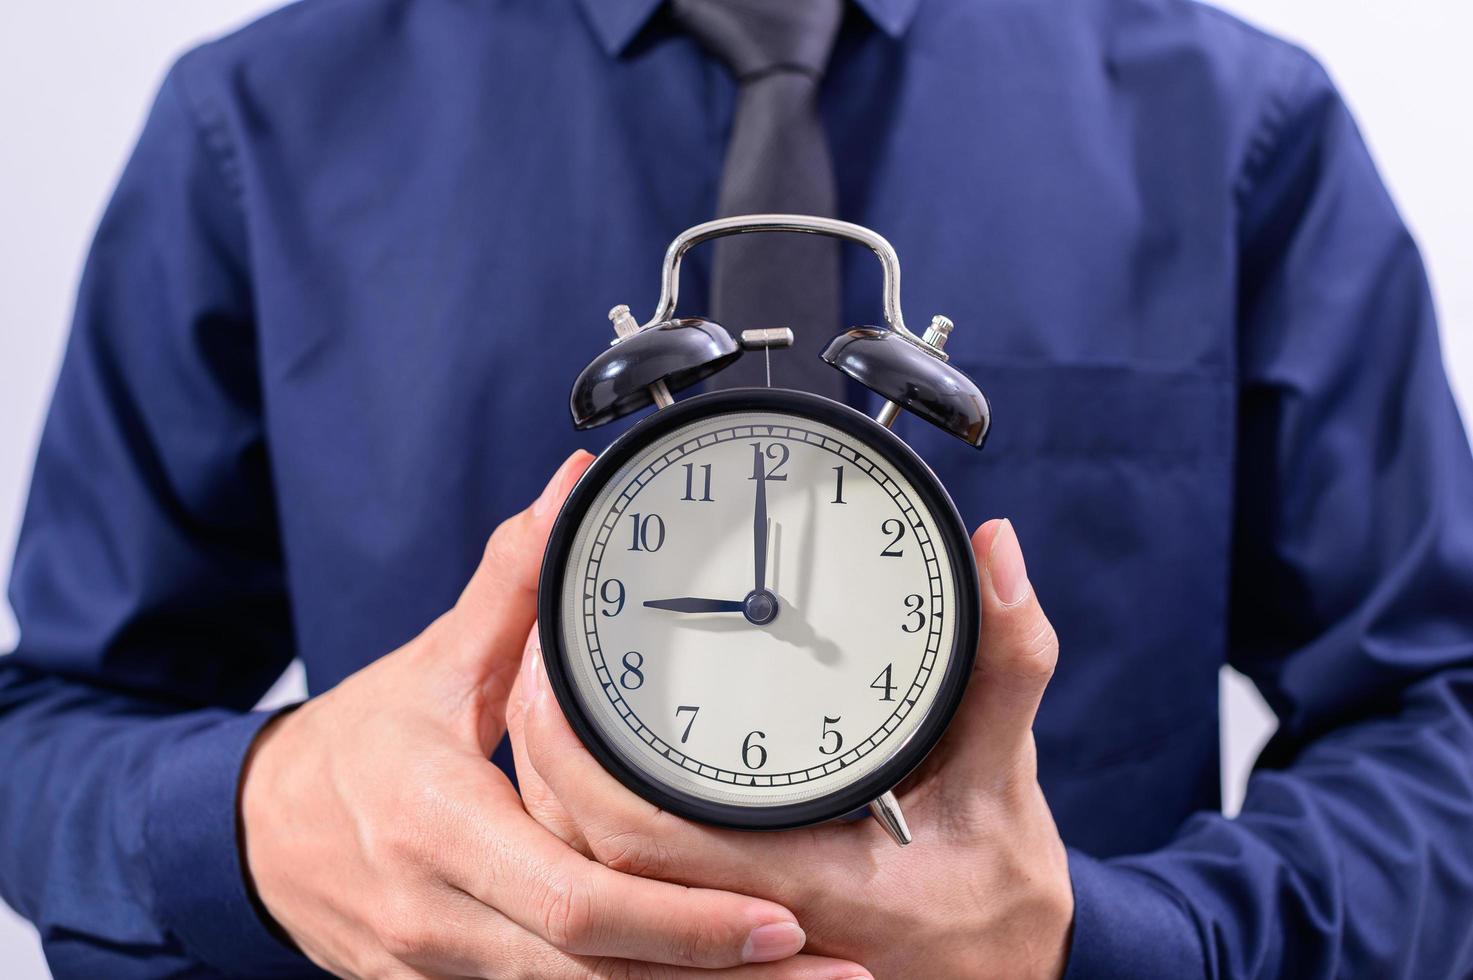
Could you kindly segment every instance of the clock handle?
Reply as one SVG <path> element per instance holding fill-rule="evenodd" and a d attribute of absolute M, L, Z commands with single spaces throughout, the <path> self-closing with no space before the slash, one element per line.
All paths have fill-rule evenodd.
<path fill-rule="evenodd" d="M 903 408 L 980 449 L 991 427 L 991 406 L 974 381 L 950 363 L 944 348 L 953 325 L 949 319 L 937 315 L 920 337 L 906 327 L 900 304 L 900 267 L 897 252 L 881 234 L 862 226 L 826 217 L 796 214 L 753 214 L 720 218 L 685 229 L 668 245 L 664 258 L 660 296 L 653 317 L 641 325 L 622 304 L 609 312 L 617 337 L 612 346 L 593 360 L 575 382 L 569 404 L 577 428 L 594 427 L 654 403 L 660 409 L 671 404 L 673 394 L 726 367 L 746 350 L 783 345 L 778 330 L 745 331 L 740 344 L 720 325 L 701 318 L 673 319 L 678 297 L 681 259 L 693 246 L 717 238 L 759 232 L 791 232 L 815 234 L 863 244 L 879 258 L 883 273 L 883 311 L 886 327 L 857 327 L 841 333 L 820 353 L 823 361 L 886 399 L 875 420 L 889 428 Z"/>
<path fill-rule="evenodd" d="M 669 321 L 673 315 L 678 301 L 680 264 L 685 253 L 698 244 L 718 238 L 757 232 L 791 232 L 815 234 L 854 242 L 868 247 L 879 259 L 883 272 L 883 314 L 888 327 L 908 340 L 924 347 L 930 346 L 906 327 L 900 304 L 900 268 L 898 255 L 892 245 L 880 234 L 863 226 L 827 217 L 798 214 L 751 214 L 721 218 L 693 226 L 680 233 L 667 247 L 662 268 L 661 292 L 654 315 L 642 327 Z"/>
<path fill-rule="evenodd" d="M 866 227 L 826 217 L 796 214 L 751 214 L 721 218 L 685 229 L 669 245 L 664 256 L 660 297 L 653 316 L 635 332 L 642 332 L 671 322 L 678 300 L 680 263 L 684 254 L 696 245 L 717 238 L 759 232 L 793 232 L 815 234 L 854 242 L 868 247 L 879 259 L 883 273 L 883 313 L 887 328 L 859 327 L 843 332 L 821 353 L 822 360 L 886 399 L 875 420 L 889 428 L 903 408 L 980 449 L 990 429 L 992 409 L 976 383 L 950 363 L 944 348 L 954 325 L 946 316 L 936 316 L 920 337 L 906 327 L 900 301 L 900 266 L 896 250 L 883 236 Z"/>
<path fill-rule="evenodd" d="M 892 791 L 887 791 L 869 804 L 870 812 L 874 819 L 879 822 L 896 844 L 903 847 L 912 842 L 913 838 L 897 799 Z"/>

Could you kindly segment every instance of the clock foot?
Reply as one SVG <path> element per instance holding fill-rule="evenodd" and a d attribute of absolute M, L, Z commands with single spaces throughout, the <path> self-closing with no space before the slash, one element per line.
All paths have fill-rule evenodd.
<path fill-rule="evenodd" d="M 869 804 L 870 812 L 896 843 L 902 847 L 912 842 L 913 838 L 897 800 L 893 792 L 888 791 Z"/>

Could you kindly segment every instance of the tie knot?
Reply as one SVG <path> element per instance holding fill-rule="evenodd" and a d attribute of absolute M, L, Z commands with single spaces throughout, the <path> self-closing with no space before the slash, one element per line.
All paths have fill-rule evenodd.
<path fill-rule="evenodd" d="M 842 16 L 842 0 L 671 0 L 672 12 L 679 23 L 706 48 L 725 62 L 739 82 L 774 71 L 788 70 L 820 78 L 825 69 Z"/>

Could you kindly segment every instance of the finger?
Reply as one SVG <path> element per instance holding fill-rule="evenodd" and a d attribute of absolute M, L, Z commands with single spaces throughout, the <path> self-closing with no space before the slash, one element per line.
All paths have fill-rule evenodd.
<path fill-rule="evenodd" d="M 873 980 L 870 972 L 855 963 L 826 957 L 801 954 L 779 963 L 755 964 L 724 970 L 713 971 L 672 968 L 666 973 L 657 968 L 647 974 L 658 980 L 761 980 Z M 625 980 L 632 974 L 627 969 L 621 973 L 617 968 L 609 975 Z M 646 968 L 631 971 L 636 976 L 646 976 Z M 606 974 L 594 973 L 601 977 Z"/>
<path fill-rule="evenodd" d="M 400 961 L 428 974 L 494 978 L 537 978 L 543 980 L 606 978 L 624 980 L 636 976 L 653 980 L 844 980 L 869 977 L 868 972 L 856 964 L 839 959 L 801 954 L 780 962 L 753 964 L 714 970 L 630 961 L 611 957 L 582 956 L 560 950 L 465 893 L 451 889 L 432 915 L 423 915 L 413 927 L 399 932 L 395 951 Z"/>
<path fill-rule="evenodd" d="M 503 522 L 490 536 L 479 565 L 448 618 L 448 628 L 453 630 L 452 648 L 461 652 L 462 664 L 482 677 L 505 669 L 504 684 L 491 684 L 486 705 L 499 719 L 512 680 L 524 637 L 535 618 L 536 594 L 539 571 L 551 525 L 566 496 L 594 458 L 580 449 L 564 461 L 533 505 Z"/>
<path fill-rule="evenodd" d="M 784 834 L 752 834 L 694 824 L 647 802 L 619 783 L 594 759 L 572 731 L 551 693 L 540 661 L 525 676 L 530 693 L 523 721 L 524 752 L 531 767 L 554 795 L 598 860 L 620 872 L 669 881 L 714 886 L 757 896 L 783 896 L 784 901 L 801 905 L 827 888 L 825 869 L 863 860 L 864 836 L 850 823 L 833 823 Z"/>
<path fill-rule="evenodd" d="M 417 969 L 456 976 L 493 978 L 510 977 L 588 975 L 586 970 L 576 974 L 579 965 L 575 958 L 553 947 L 467 893 L 444 884 L 440 895 L 422 909 L 405 909 L 408 914 L 401 922 L 391 920 L 380 925 L 380 939 L 390 956 Z"/>
<path fill-rule="evenodd" d="M 462 783 L 470 796 L 466 811 L 501 814 L 494 826 L 468 819 L 454 822 L 464 839 L 446 850 L 455 860 L 440 859 L 445 879 L 563 951 L 580 955 L 605 956 L 685 966 L 716 968 L 788 958 L 801 950 L 806 938 L 790 911 L 775 903 L 728 892 L 682 886 L 620 873 L 577 853 L 521 811 L 504 780 L 495 780 L 483 766 Z"/>
<path fill-rule="evenodd" d="M 540 648 L 535 624 L 528 637 L 522 663 L 507 706 L 507 732 L 512 748 L 519 790 L 524 807 L 530 816 L 573 848 L 588 857 L 593 856 L 578 826 L 558 800 L 531 762 L 527 752 L 524 734 L 525 719 L 529 704 L 529 688 L 536 689 L 528 681 L 529 676 L 540 670 Z"/>
<path fill-rule="evenodd" d="M 857 964 L 821 956 L 799 955 L 779 963 L 747 965 L 728 969 L 709 970 L 623 961 L 570 957 L 570 972 L 537 972 L 529 975 L 541 980 L 629 980 L 636 977 L 642 980 L 872 980 L 872 974 Z"/>
<path fill-rule="evenodd" d="M 1031 758 L 1031 729 L 1042 696 L 1054 670 L 1058 655 L 1058 639 L 1030 583 L 1018 538 L 1010 520 L 993 520 L 980 527 L 972 539 L 981 577 L 981 632 L 974 670 L 966 695 L 947 736 L 950 766 L 954 759 L 997 775 L 1005 774 L 1021 757 Z"/>

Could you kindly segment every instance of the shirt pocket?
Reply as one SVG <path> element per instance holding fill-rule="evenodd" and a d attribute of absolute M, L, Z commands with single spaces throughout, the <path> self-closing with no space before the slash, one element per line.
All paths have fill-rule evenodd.
<path fill-rule="evenodd" d="M 969 364 L 957 361 L 957 366 L 978 382 L 993 404 L 994 426 L 985 450 L 991 457 L 1134 458 L 1170 466 L 1219 457 L 1230 448 L 1233 404 L 1232 385 L 1225 376 L 1201 370 L 1136 367 L 1025 363 Z"/>
<path fill-rule="evenodd" d="M 1036 725 L 1041 764 L 1054 775 L 1128 762 L 1179 731 L 1203 732 L 1200 720 L 1217 714 L 1217 671 L 1224 658 L 1226 599 L 1233 491 L 1234 387 L 1230 376 L 1210 370 L 1027 362 L 984 363 L 958 359 L 955 364 L 977 381 L 993 405 L 993 428 L 982 451 L 973 451 L 923 421 L 909 420 L 901 434 L 928 460 L 947 487 L 970 528 L 991 517 L 1010 517 L 1018 530 L 1032 582 L 1060 638 L 1062 657 Z"/>

